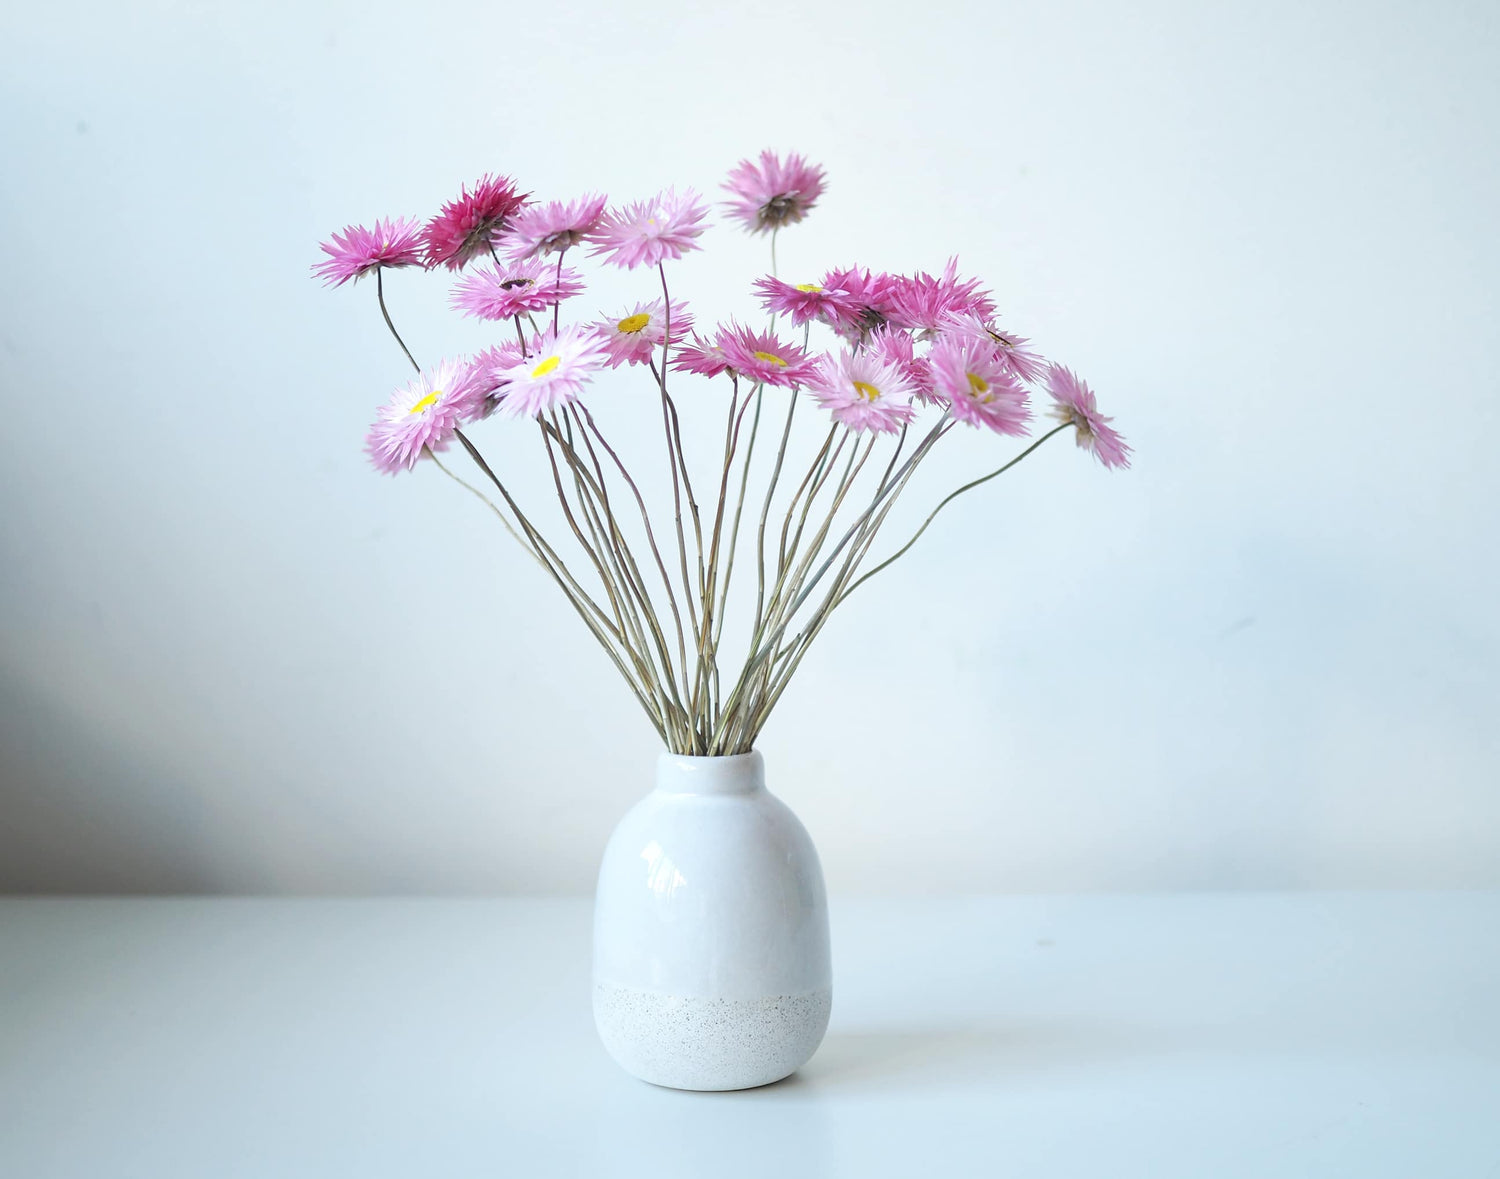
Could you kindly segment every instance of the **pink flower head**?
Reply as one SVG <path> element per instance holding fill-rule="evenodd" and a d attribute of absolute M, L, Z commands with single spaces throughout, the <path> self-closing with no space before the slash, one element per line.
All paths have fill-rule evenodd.
<path fill-rule="evenodd" d="M 735 323 L 717 333 L 716 342 L 731 369 L 750 380 L 776 386 L 794 387 L 802 383 L 816 371 L 816 363 L 799 348 L 781 341 L 769 334 L 754 332 Z"/>
<path fill-rule="evenodd" d="M 957 259 L 950 258 L 941 276 L 937 277 L 922 272 L 910 277 L 900 277 L 894 280 L 888 296 L 887 318 L 898 325 L 924 333 L 924 338 L 929 338 L 940 330 L 945 318 L 952 315 L 973 315 L 985 321 L 993 315 L 995 309 L 987 291 L 980 291 L 978 279 L 960 280 L 957 276 Z"/>
<path fill-rule="evenodd" d="M 684 253 L 700 248 L 696 241 L 703 231 L 707 210 L 699 194 L 689 188 L 680 195 L 671 187 L 649 200 L 629 204 L 622 209 L 606 211 L 591 234 L 592 254 L 605 254 L 607 263 L 625 269 L 657 265 L 664 260 L 680 258 Z"/>
<path fill-rule="evenodd" d="M 827 291 L 836 293 L 851 313 L 851 322 L 829 322 L 835 331 L 846 340 L 857 341 L 886 322 L 891 309 L 890 298 L 896 279 L 890 275 L 856 268 L 828 271 L 819 284 Z"/>
<path fill-rule="evenodd" d="M 724 203 L 733 217 L 741 221 L 749 232 L 762 234 L 799 221 L 809 212 L 823 190 L 825 173 L 823 167 L 811 165 L 799 154 L 791 153 L 783 160 L 770 150 L 761 152 L 759 164 L 744 159 L 730 173 L 727 181 L 721 187 L 730 193 L 732 199 Z"/>
<path fill-rule="evenodd" d="M 718 344 L 704 341 L 694 333 L 690 342 L 678 346 L 671 366 L 674 370 L 691 372 L 710 377 L 719 375 L 730 369 L 729 362 L 723 350 Z"/>
<path fill-rule="evenodd" d="M 524 358 L 495 373 L 496 380 L 504 384 L 501 405 L 503 411 L 513 416 L 539 417 L 548 412 L 577 400 L 594 373 L 603 368 L 607 360 L 605 345 L 595 332 L 579 325 L 570 325 L 558 333 L 545 332 L 534 337 Z"/>
<path fill-rule="evenodd" d="M 603 213 L 607 198 L 598 194 L 590 194 L 569 202 L 552 201 L 525 207 L 511 219 L 506 244 L 507 253 L 514 258 L 544 256 L 555 251 L 560 252 L 582 243 L 596 227 Z"/>
<path fill-rule="evenodd" d="M 807 385 L 821 405 L 830 411 L 835 419 L 854 431 L 895 432 L 912 417 L 914 388 L 899 366 L 883 359 L 873 353 L 844 350 L 837 359 L 826 355 Z"/>
<path fill-rule="evenodd" d="M 560 269 L 537 257 L 511 262 L 502 269 L 492 266 L 478 269 L 464 276 L 452 290 L 450 300 L 452 307 L 470 316 L 490 320 L 505 320 L 524 313 L 534 313 L 549 310 L 564 299 L 579 293 L 585 288 L 578 273 L 571 269 Z"/>
<path fill-rule="evenodd" d="M 930 353 L 936 393 L 949 403 L 953 417 L 972 426 L 982 425 L 1003 435 L 1023 435 L 1029 418 L 1026 391 L 997 354 L 997 346 L 990 342 L 949 335 L 942 338 Z"/>
<path fill-rule="evenodd" d="M 320 243 L 320 249 L 329 257 L 312 268 L 315 275 L 325 280 L 326 285 L 336 287 L 350 280 L 357 280 L 375 269 L 422 265 L 422 245 L 420 224 L 414 218 L 376 219 L 372 227 L 350 226 L 333 234 L 330 242 Z"/>
<path fill-rule="evenodd" d="M 1107 468 L 1129 468 L 1131 449 L 1109 424 L 1113 419 L 1099 413 L 1094 393 L 1069 369 L 1054 363 L 1049 366 L 1047 377 L 1048 391 L 1056 403 L 1051 413 L 1061 421 L 1076 426 L 1075 438 L 1078 446 L 1092 450 L 1096 458 Z"/>
<path fill-rule="evenodd" d="M 654 349 L 661 346 L 667 329 L 662 300 L 647 303 L 637 303 L 631 311 L 622 317 L 605 319 L 594 326 L 605 343 L 609 356 L 609 365 L 613 368 L 623 364 L 645 364 L 650 361 Z M 692 325 L 693 317 L 684 304 L 672 299 L 670 319 L 671 343 L 675 345 L 685 338 Z"/>
<path fill-rule="evenodd" d="M 487 417 L 494 409 L 503 393 L 507 383 L 500 375 L 513 367 L 524 358 L 521 342 L 513 340 L 508 342 L 487 347 L 473 357 L 469 364 L 469 378 L 477 407 L 476 416 Z"/>
<path fill-rule="evenodd" d="M 429 221 L 423 233 L 427 267 L 444 265 L 451 270 L 460 269 L 476 256 L 489 250 L 507 228 L 508 220 L 527 203 L 528 194 L 518 194 L 514 181 L 507 177 L 485 174 L 471 189 L 464 187 L 457 199 L 444 205 L 438 214 Z"/>
<path fill-rule="evenodd" d="M 924 404 L 941 404 L 934 390 L 934 375 L 929 360 L 916 356 L 915 343 L 911 333 L 887 324 L 871 334 L 866 344 L 866 351 L 878 359 L 896 366 L 912 385 L 914 398 Z"/>
<path fill-rule="evenodd" d="M 858 302 L 846 293 L 810 283 L 795 286 L 768 276 L 755 281 L 754 288 L 760 296 L 762 305 L 772 313 L 788 315 L 793 325 L 800 326 L 814 320 L 839 328 L 852 329 L 859 322 L 862 309 Z"/>
<path fill-rule="evenodd" d="M 457 429 L 472 417 L 478 408 L 469 364 L 444 360 L 436 369 L 422 372 L 409 384 L 395 392 L 387 403 L 377 411 L 377 419 L 366 436 L 366 450 L 377 469 L 390 474 L 412 469 L 425 450 L 435 452 L 445 449 Z"/>
<path fill-rule="evenodd" d="M 997 346 L 1000 357 L 1017 377 L 1029 383 L 1037 382 L 1047 370 L 1047 362 L 1038 354 L 1027 347 L 1029 339 L 996 328 L 991 323 L 972 314 L 952 314 L 944 317 L 940 324 L 940 333 L 961 335 L 966 338 L 990 342 Z"/>

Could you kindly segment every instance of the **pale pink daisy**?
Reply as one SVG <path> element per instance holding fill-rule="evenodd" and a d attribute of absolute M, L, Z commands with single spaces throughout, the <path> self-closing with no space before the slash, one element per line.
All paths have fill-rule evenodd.
<path fill-rule="evenodd" d="M 504 320 L 526 313 L 535 313 L 549 310 L 564 299 L 574 296 L 585 289 L 579 274 L 570 268 L 562 269 L 539 258 L 516 260 L 501 268 L 490 266 L 480 268 L 464 276 L 452 290 L 450 300 L 452 307 L 474 317 L 490 320 Z"/>
<path fill-rule="evenodd" d="M 934 390 L 934 376 L 930 362 L 925 358 L 916 355 L 915 341 L 909 332 L 888 324 L 872 333 L 864 346 L 868 353 L 887 363 L 894 364 L 911 383 L 915 399 L 926 404 L 942 404 Z"/>
<path fill-rule="evenodd" d="M 924 272 L 895 278 L 887 297 L 886 317 L 892 322 L 923 334 L 923 339 L 930 338 L 939 331 L 946 317 L 954 315 L 973 315 L 985 321 L 993 315 L 995 308 L 988 292 L 979 290 L 979 279 L 960 280 L 957 275 L 957 259 L 950 258 L 941 276 L 933 276 Z"/>
<path fill-rule="evenodd" d="M 756 280 L 754 287 L 765 309 L 779 315 L 787 315 L 796 327 L 815 320 L 837 327 L 852 328 L 859 322 L 862 309 L 859 303 L 849 295 L 839 290 L 829 290 L 818 284 L 812 283 L 793 285 L 770 276 Z"/>
<path fill-rule="evenodd" d="M 691 372 L 710 377 L 719 375 L 730 369 L 729 362 L 722 348 L 715 343 L 705 341 L 694 334 L 689 342 L 677 346 L 671 366 L 674 370 Z"/>
<path fill-rule="evenodd" d="M 816 362 L 799 348 L 784 342 L 769 334 L 755 332 L 734 323 L 717 331 L 716 342 L 732 370 L 756 382 L 785 387 L 794 387 L 804 382 L 816 370 Z"/>
<path fill-rule="evenodd" d="M 1048 391 L 1056 403 L 1051 412 L 1058 419 L 1076 427 L 1075 439 L 1079 447 L 1089 449 L 1106 468 L 1129 468 L 1131 449 L 1109 424 L 1114 418 L 1099 414 L 1094 393 L 1069 369 L 1054 363 L 1049 366 L 1047 377 Z"/>
<path fill-rule="evenodd" d="M 812 207 L 824 188 L 825 169 L 810 164 L 798 153 L 789 153 L 784 160 L 767 149 L 760 154 L 759 164 L 744 159 L 730 173 L 728 179 L 721 187 L 731 194 L 732 200 L 723 203 L 751 233 L 766 233 L 801 220 Z"/>
<path fill-rule="evenodd" d="M 329 258 L 312 267 L 314 274 L 334 288 L 350 280 L 356 280 L 377 269 L 422 265 L 422 240 L 420 224 L 415 218 L 377 219 L 371 227 L 348 226 L 341 232 L 335 232 L 330 242 L 320 243 L 320 248 Z"/>
<path fill-rule="evenodd" d="M 594 373 L 604 368 L 608 355 L 603 342 L 592 329 L 574 324 L 556 333 L 546 332 L 533 337 L 525 357 L 495 372 L 496 379 L 504 384 L 501 403 L 502 411 L 513 416 L 536 417 L 577 400 Z"/>
<path fill-rule="evenodd" d="M 527 203 L 528 195 L 518 192 L 514 181 L 507 177 L 485 174 L 471 189 L 464 187 L 457 199 L 444 205 L 438 214 L 429 221 L 423 233 L 427 267 L 443 265 L 452 270 L 460 269 L 476 256 L 489 251 L 507 228 L 508 220 Z"/>
<path fill-rule="evenodd" d="M 469 362 L 469 379 L 477 406 L 476 417 L 487 417 L 497 405 L 503 394 L 507 383 L 499 374 L 513 368 L 524 356 L 520 341 L 512 340 L 505 343 L 490 346 L 475 355 Z"/>
<path fill-rule="evenodd" d="M 824 408 L 829 410 L 835 419 L 853 431 L 896 432 L 912 418 L 915 389 L 897 364 L 891 363 L 870 352 L 844 351 L 836 358 L 825 356 L 808 382 L 808 388 Z"/>
<path fill-rule="evenodd" d="M 651 360 L 654 349 L 661 347 L 667 328 L 661 299 L 646 303 L 637 303 L 631 311 L 620 317 L 610 317 L 595 324 L 595 329 L 604 341 L 609 354 L 609 366 L 613 368 L 623 364 L 646 364 Z M 693 317 L 684 304 L 672 299 L 670 319 L 671 344 L 675 345 L 686 337 L 692 325 Z"/>
<path fill-rule="evenodd" d="M 436 369 L 423 371 L 411 382 L 394 393 L 386 405 L 377 410 L 377 419 L 366 436 L 366 451 L 377 469 L 390 474 L 412 469 L 424 451 L 438 452 L 445 449 L 457 430 L 475 414 L 477 407 L 470 367 L 466 362 L 444 360 Z"/>
<path fill-rule="evenodd" d="M 626 269 L 657 265 L 667 259 L 678 259 L 685 253 L 700 248 L 696 241 L 703 231 L 707 210 L 699 194 L 689 188 L 679 195 L 674 188 L 668 188 L 649 200 L 606 211 L 589 237 L 593 254 L 604 254 L 609 264 Z"/>
<path fill-rule="evenodd" d="M 939 326 L 941 333 L 956 333 L 972 339 L 991 342 L 998 346 L 1000 357 L 1017 377 L 1029 383 L 1036 383 L 1047 370 L 1047 361 L 1028 347 L 1029 339 L 996 328 L 993 324 L 972 314 L 956 314 L 944 317 Z"/>
<path fill-rule="evenodd" d="M 569 202 L 554 201 L 530 205 L 519 211 L 510 221 L 505 248 L 510 257 L 517 258 L 546 255 L 553 252 L 562 252 L 585 241 L 597 226 L 608 199 L 601 194 L 589 194 Z"/>
<path fill-rule="evenodd" d="M 947 335 L 936 344 L 929 355 L 933 373 L 936 393 L 947 402 L 954 418 L 973 426 L 984 426 L 998 433 L 1015 436 L 1024 434 L 1030 416 L 1026 391 L 997 354 L 997 346 L 991 342 Z"/>

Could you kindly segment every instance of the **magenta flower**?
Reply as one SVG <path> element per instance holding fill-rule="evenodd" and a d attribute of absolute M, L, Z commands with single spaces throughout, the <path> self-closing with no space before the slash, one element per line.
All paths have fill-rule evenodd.
<path fill-rule="evenodd" d="M 958 314 L 944 317 L 940 325 L 940 332 L 944 334 L 957 334 L 970 339 L 992 343 L 999 349 L 999 356 L 1017 377 L 1029 383 L 1036 383 L 1047 370 L 1047 361 L 1028 347 L 1029 339 L 1000 330 L 992 324 L 972 314 Z"/>
<path fill-rule="evenodd" d="M 350 280 L 357 280 L 377 268 L 397 268 L 422 264 L 422 245 L 420 224 L 414 218 L 376 219 L 372 227 L 348 226 L 341 232 L 335 232 L 330 242 L 321 243 L 320 248 L 329 258 L 312 267 L 314 274 L 325 280 L 326 285 L 336 287 Z"/>
<path fill-rule="evenodd" d="M 844 350 L 838 358 L 824 357 L 807 385 L 822 406 L 830 411 L 835 419 L 853 431 L 896 432 L 912 417 L 914 388 L 899 366 L 882 359 L 873 353 Z"/>
<path fill-rule="evenodd" d="M 755 381 L 782 387 L 794 387 L 801 384 L 816 371 L 816 362 L 797 347 L 783 342 L 768 334 L 754 332 L 735 323 L 717 333 L 716 342 L 730 368 L 740 375 Z"/>
<path fill-rule="evenodd" d="M 485 174 L 471 189 L 464 187 L 457 199 L 444 205 L 423 231 L 427 267 L 443 265 L 452 270 L 460 269 L 476 256 L 492 249 L 494 244 L 506 230 L 509 219 L 527 203 L 528 194 L 517 193 L 515 182 L 508 177 Z"/>
<path fill-rule="evenodd" d="M 710 377 L 719 375 L 730 369 L 729 362 L 722 348 L 715 343 L 707 342 L 694 334 L 689 342 L 678 346 L 671 366 L 674 370 L 691 372 Z"/>
<path fill-rule="evenodd" d="M 604 211 L 607 197 L 597 194 L 590 194 L 569 202 L 554 201 L 526 206 L 511 219 L 505 245 L 508 255 L 514 258 L 544 256 L 555 251 L 560 252 L 582 243 L 596 228 Z"/>
<path fill-rule="evenodd" d="M 754 288 L 766 309 L 778 315 L 787 315 L 796 327 L 815 320 L 836 328 L 851 329 L 859 323 L 862 309 L 857 301 L 842 291 L 826 289 L 818 284 L 789 284 L 768 275 L 756 281 Z"/>
<path fill-rule="evenodd" d="M 1024 435 L 1030 414 L 1025 390 L 998 355 L 997 345 L 950 334 L 944 337 L 930 352 L 936 394 L 948 402 L 953 417 L 972 426 L 984 426 L 998 433 L 1009 435 Z"/>
<path fill-rule="evenodd" d="M 515 366 L 524 356 L 521 343 L 515 339 L 505 343 L 490 346 L 475 355 L 469 362 L 468 377 L 472 396 L 476 405 L 475 417 L 488 417 L 497 405 L 507 383 L 499 374 Z"/>
<path fill-rule="evenodd" d="M 410 383 L 393 394 L 388 403 L 377 411 L 377 419 L 366 436 L 366 451 L 377 469 L 390 474 L 412 469 L 424 451 L 438 452 L 446 448 L 458 428 L 475 415 L 479 408 L 469 364 L 458 361 L 443 361 L 436 369 L 422 372 Z"/>
<path fill-rule="evenodd" d="M 939 331 L 947 317 L 957 315 L 971 315 L 986 321 L 994 314 L 994 305 L 987 292 L 979 290 L 979 279 L 960 280 L 957 276 L 957 259 L 950 258 L 941 276 L 937 277 L 921 272 L 913 276 L 895 278 L 887 298 L 886 317 L 893 323 L 923 333 L 923 338 L 929 338 Z"/>
<path fill-rule="evenodd" d="M 1051 412 L 1057 418 L 1076 427 L 1075 439 L 1078 446 L 1092 450 L 1097 459 L 1107 468 L 1129 468 L 1131 449 L 1109 424 L 1113 419 L 1098 413 L 1095 396 L 1085 383 L 1070 370 L 1054 363 L 1049 366 L 1047 377 L 1048 391 L 1056 403 Z"/>
<path fill-rule="evenodd" d="M 625 269 L 657 265 L 667 259 L 678 259 L 685 253 L 700 248 L 695 241 L 703 231 L 707 210 L 699 194 L 689 188 L 680 195 L 671 187 L 649 200 L 629 204 L 622 209 L 606 211 L 589 237 L 593 244 L 592 255 L 604 254 L 609 264 Z"/>
<path fill-rule="evenodd" d="M 631 311 L 622 317 L 605 319 L 593 326 L 604 342 L 609 356 L 609 366 L 613 368 L 623 364 L 645 364 L 651 361 L 653 350 L 661 346 L 667 329 L 661 299 L 650 303 L 637 303 Z M 684 304 L 672 299 L 670 321 L 671 343 L 675 345 L 686 337 L 692 325 L 693 317 Z"/>
<path fill-rule="evenodd" d="M 749 232 L 762 234 L 799 221 L 809 212 L 823 191 L 825 174 L 822 167 L 811 165 L 799 154 L 791 153 L 783 160 L 768 149 L 762 152 L 758 164 L 748 160 L 741 161 L 730 173 L 727 181 L 721 187 L 731 194 L 732 199 L 724 203 L 733 217 L 742 222 Z"/>
<path fill-rule="evenodd" d="M 866 352 L 884 362 L 895 365 L 912 386 L 914 399 L 926 404 L 943 404 L 942 400 L 935 394 L 933 369 L 929 361 L 916 355 L 915 342 L 910 332 L 888 325 L 872 332 L 866 344 Z"/>
<path fill-rule="evenodd" d="M 512 416 L 537 417 L 577 400 L 594 373 L 603 368 L 608 357 L 604 343 L 592 329 L 570 324 L 559 333 L 545 332 L 533 338 L 525 357 L 494 373 L 495 377 L 503 386 L 501 409 Z"/>
<path fill-rule="evenodd" d="M 841 297 L 841 303 L 853 312 L 852 323 L 830 323 L 839 336 L 857 343 L 866 334 L 878 328 L 888 321 L 891 309 L 890 297 L 897 279 L 889 274 L 875 273 L 857 268 L 832 270 L 823 276 L 820 284 L 825 291 L 834 292 Z"/>
<path fill-rule="evenodd" d="M 561 269 L 538 258 L 513 261 L 502 269 L 492 266 L 480 268 L 464 276 L 452 290 L 450 300 L 452 307 L 470 316 L 490 320 L 505 320 L 521 314 L 543 312 L 586 289 L 578 273 L 571 269 Z"/>

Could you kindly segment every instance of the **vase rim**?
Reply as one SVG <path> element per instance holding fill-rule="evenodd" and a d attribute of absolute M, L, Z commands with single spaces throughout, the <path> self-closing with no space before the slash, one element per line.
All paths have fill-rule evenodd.
<path fill-rule="evenodd" d="M 678 794 L 743 794 L 764 788 L 764 760 L 757 749 L 744 754 L 708 756 L 680 755 L 665 750 L 659 755 L 656 778 L 656 788 L 658 792 Z"/>

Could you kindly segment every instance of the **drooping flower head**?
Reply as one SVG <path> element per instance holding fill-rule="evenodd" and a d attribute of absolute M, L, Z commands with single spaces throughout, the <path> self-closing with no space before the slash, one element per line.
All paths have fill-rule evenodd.
<path fill-rule="evenodd" d="M 438 214 L 428 222 L 423 234 L 427 267 L 443 265 L 452 270 L 460 269 L 479 254 L 487 252 L 506 230 L 510 218 L 527 203 L 528 195 L 519 193 L 513 180 L 507 177 L 485 174 L 471 189 L 464 187 L 457 199 L 444 205 Z"/>
<path fill-rule="evenodd" d="M 370 227 L 350 226 L 332 235 L 331 241 L 320 244 L 320 248 L 329 258 L 313 266 L 313 273 L 335 288 L 350 280 L 356 280 L 377 269 L 422 265 L 422 237 L 419 223 L 413 218 L 378 219 Z"/>
<path fill-rule="evenodd" d="M 998 433 L 1015 436 L 1024 434 L 1030 416 L 1026 391 L 997 354 L 997 345 L 987 340 L 976 340 L 953 334 L 941 339 L 929 354 L 936 394 L 949 404 L 953 417 L 972 426 L 984 426 Z"/>
<path fill-rule="evenodd" d="M 870 334 L 864 350 L 877 359 L 896 366 L 912 385 L 914 398 L 925 404 L 942 404 L 934 391 L 934 376 L 930 360 L 916 355 L 915 341 L 909 332 L 891 325 L 886 325 Z"/>
<path fill-rule="evenodd" d="M 816 370 L 816 362 L 798 347 L 784 342 L 769 334 L 756 332 L 736 324 L 719 329 L 715 340 L 730 368 L 743 377 L 770 385 L 792 387 L 802 384 Z"/>
<path fill-rule="evenodd" d="M 722 348 L 716 343 L 705 341 L 694 334 L 689 342 L 678 346 L 671 364 L 673 370 L 690 372 L 710 377 L 717 376 L 729 370 L 729 362 Z"/>
<path fill-rule="evenodd" d="M 443 361 L 436 369 L 423 371 L 411 382 L 394 393 L 388 402 L 377 411 L 377 418 L 366 436 L 366 451 L 377 469 L 390 474 L 413 468 L 425 449 L 437 452 L 445 449 L 458 429 L 479 410 L 469 363 L 461 361 Z"/>
<path fill-rule="evenodd" d="M 922 334 L 925 340 L 939 331 L 946 317 L 956 315 L 970 315 L 987 321 L 996 310 L 988 292 L 979 290 L 979 279 L 958 279 L 956 258 L 950 258 L 942 274 L 936 277 L 925 272 L 894 278 L 887 296 L 885 315 L 892 322 Z"/>
<path fill-rule="evenodd" d="M 1049 366 L 1047 377 L 1048 391 L 1055 401 L 1051 414 L 1060 420 L 1076 427 L 1075 439 L 1078 446 L 1092 451 L 1097 459 L 1107 468 L 1129 468 L 1131 449 L 1109 424 L 1113 419 L 1099 413 L 1094 393 L 1069 369 L 1054 363 Z"/>
<path fill-rule="evenodd" d="M 644 365 L 651 360 L 654 349 L 660 348 L 668 328 L 661 299 L 648 303 L 637 303 L 631 311 L 622 316 L 606 318 L 594 326 L 604 342 L 609 355 L 609 365 L 613 368 L 623 364 Z M 675 345 L 686 337 L 692 325 L 693 317 L 684 304 L 674 299 L 671 303 L 670 325 L 671 343 Z"/>
<path fill-rule="evenodd" d="M 505 320 L 521 314 L 547 311 L 562 300 L 576 295 L 585 289 L 578 273 L 570 268 L 562 269 L 538 257 L 511 262 L 502 268 L 491 266 L 480 268 L 464 276 L 452 290 L 450 300 L 452 307 L 470 316 L 491 320 Z"/>
<path fill-rule="evenodd" d="M 679 195 L 674 188 L 668 188 L 647 201 L 634 202 L 621 209 L 606 210 L 589 237 L 593 245 L 592 254 L 603 254 L 609 264 L 625 269 L 657 265 L 664 260 L 680 258 L 684 253 L 700 248 L 696 240 L 703 232 L 707 209 L 698 193 L 689 188 Z"/>
<path fill-rule="evenodd" d="M 1029 339 L 996 328 L 992 322 L 968 313 L 947 315 L 941 321 L 939 327 L 940 334 L 956 334 L 972 339 L 995 344 L 1001 359 L 1019 379 L 1034 384 L 1044 375 L 1048 367 L 1045 359 L 1028 347 Z"/>
<path fill-rule="evenodd" d="M 837 421 L 856 431 L 895 432 L 912 417 L 914 388 L 900 367 L 868 351 L 858 352 L 843 350 L 837 358 L 824 357 L 808 382 L 808 388 Z"/>
<path fill-rule="evenodd" d="M 791 285 L 769 275 L 756 281 L 754 288 L 766 309 L 778 315 L 787 315 L 794 326 L 801 326 L 815 320 L 836 328 L 851 329 L 859 323 L 862 309 L 859 303 L 849 295 L 839 290 L 830 290 L 814 283 Z"/>
<path fill-rule="evenodd" d="M 604 343 L 592 329 L 575 324 L 564 328 L 559 333 L 545 332 L 534 337 L 528 347 L 526 356 L 495 372 L 496 380 L 505 386 L 501 394 L 501 410 L 512 416 L 538 417 L 552 410 L 577 400 L 594 373 L 604 367 L 608 357 Z"/>
<path fill-rule="evenodd" d="M 554 201 L 530 205 L 522 209 L 511 219 L 505 245 L 508 255 L 514 258 L 544 256 L 555 251 L 560 252 L 582 243 L 597 226 L 608 199 L 601 194 L 589 194 L 569 202 Z"/>
<path fill-rule="evenodd" d="M 798 153 L 789 153 L 784 160 L 768 149 L 760 154 L 759 163 L 744 159 L 731 171 L 727 180 L 721 187 L 732 195 L 724 204 L 749 232 L 763 234 L 799 221 L 809 212 L 824 189 L 825 169 L 810 164 Z"/>

